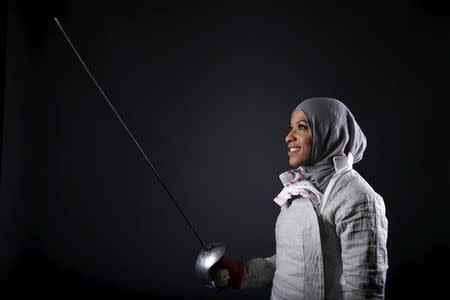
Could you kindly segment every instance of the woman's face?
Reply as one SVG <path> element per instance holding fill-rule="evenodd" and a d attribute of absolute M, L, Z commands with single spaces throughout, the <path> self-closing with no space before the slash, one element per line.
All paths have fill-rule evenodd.
<path fill-rule="evenodd" d="M 309 162 L 311 158 L 312 148 L 312 137 L 310 128 L 306 117 L 303 111 L 299 110 L 294 110 L 291 116 L 291 120 L 290 131 L 286 137 L 285 140 L 288 146 L 289 163 L 292 167 L 297 168 L 305 165 Z"/>

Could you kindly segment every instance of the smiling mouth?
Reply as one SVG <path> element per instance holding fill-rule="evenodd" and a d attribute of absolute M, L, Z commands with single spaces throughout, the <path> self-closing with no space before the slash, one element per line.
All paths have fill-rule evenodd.
<path fill-rule="evenodd" d="M 299 151 L 301 149 L 299 148 L 289 148 L 288 155 L 291 155 Z"/>

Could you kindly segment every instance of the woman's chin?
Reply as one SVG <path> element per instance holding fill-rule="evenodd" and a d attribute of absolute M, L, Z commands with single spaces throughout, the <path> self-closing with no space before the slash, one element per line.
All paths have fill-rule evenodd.
<path fill-rule="evenodd" d="M 293 161 L 289 160 L 289 165 L 294 168 L 297 168 L 301 166 L 301 163 L 297 161 Z"/>

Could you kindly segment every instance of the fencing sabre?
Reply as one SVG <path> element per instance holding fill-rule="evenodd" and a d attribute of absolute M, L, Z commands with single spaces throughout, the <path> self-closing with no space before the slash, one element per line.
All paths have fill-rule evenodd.
<path fill-rule="evenodd" d="M 69 44 L 72 49 L 85 70 L 115 115 L 131 138 L 148 164 L 152 169 L 156 176 L 191 229 L 201 244 L 202 248 L 195 262 L 195 270 L 202 283 L 211 288 L 216 287 L 211 277 L 210 269 L 224 254 L 226 250 L 226 245 L 222 242 L 217 242 L 205 244 L 204 240 L 200 236 L 197 230 L 193 226 L 176 201 L 164 182 L 135 138 L 104 91 L 98 83 L 92 73 L 88 68 L 73 44 L 66 33 L 58 19 L 55 17 L 53 19 Z"/>

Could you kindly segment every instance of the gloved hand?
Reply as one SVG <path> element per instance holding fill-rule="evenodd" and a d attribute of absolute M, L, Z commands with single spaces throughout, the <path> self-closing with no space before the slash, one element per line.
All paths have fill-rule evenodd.
<path fill-rule="evenodd" d="M 240 261 L 234 261 L 224 255 L 211 269 L 212 281 L 213 279 L 215 286 L 220 287 L 229 286 L 236 289 L 239 289 L 244 275 L 245 270 L 244 263 Z"/>
<path fill-rule="evenodd" d="M 227 286 L 229 286 L 228 285 L 230 278 L 228 270 L 222 267 L 217 266 L 217 267 L 211 269 L 211 274 L 212 280 L 216 288 L 223 288 Z"/>

